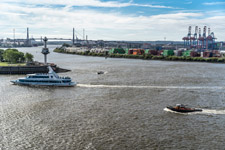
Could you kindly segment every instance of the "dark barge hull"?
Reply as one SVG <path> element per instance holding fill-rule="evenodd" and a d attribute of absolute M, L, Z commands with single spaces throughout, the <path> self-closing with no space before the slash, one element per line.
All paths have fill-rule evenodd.
<path fill-rule="evenodd" d="M 175 107 L 170 106 L 166 107 L 170 110 L 177 112 L 184 113 L 194 112 L 198 111 L 202 111 L 202 109 L 197 109 L 193 108 L 186 110 L 181 110 L 180 108 L 180 110 L 173 108 Z"/>
<path fill-rule="evenodd" d="M 0 74 L 27 74 L 42 73 L 48 73 L 49 69 L 48 71 L 48 66 L 0 66 Z M 52 67 L 55 72 L 58 73 L 63 72 L 67 72 L 71 70 L 64 69 L 57 67 Z"/>

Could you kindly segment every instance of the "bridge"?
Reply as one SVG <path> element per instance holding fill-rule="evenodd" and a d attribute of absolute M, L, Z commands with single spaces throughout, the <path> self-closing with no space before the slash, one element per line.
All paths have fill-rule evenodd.
<path fill-rule="evenodd" d="M 6 39 L 0 39 L 0 43 L 5 43 L 3 42 L 8 43 L 6 42 L 10 43 L 14 43 L 12 44 L 17 45 L 16 43 L 21 44 L 19 43 L 23 43 L 24 46 L 32 46 L 32 41 L 38 41 L 43 42 L 43 38 L 42 37 L 38 38 L 29 38 L 29 28 L 27 28 L 27 38 L 23 39 L 16 39 L 15 36 L 15 29 L 14 32 L 14 38 L 12 39 L 8 38 Z M 75 39 L 77 41 L 84 41 L 85 39 L 82 40 L 77 38 L 77 35 L 75 38 L 75 30 L 73 27 L 73 38 L 49 38 L 48 36 L 48 40 L 51 41 L 72 41 L 72 43 L 75 43 Z M 83 34 L 83 38 L 85 37 Z M 87 41 L 87 37 L 86 35 L 86 39 Z M 84 32 L 83 33 L 84 35 Z"/>
<path fill-rule="evenodd" d="M 36 38 L 22 39 L 12 39 L 8 38 L 7 41 L 11 42 L 15 42 L 13 41 L 18 42 L 24 42 L 30 40 L 43 41 L 43 38 Z M 71 41 L 74 39 L 64 38 L 48 38 L 48 40 L 59 41 Z M 3 40 L 4 39 L 0 39 L 2 42 Z"/>

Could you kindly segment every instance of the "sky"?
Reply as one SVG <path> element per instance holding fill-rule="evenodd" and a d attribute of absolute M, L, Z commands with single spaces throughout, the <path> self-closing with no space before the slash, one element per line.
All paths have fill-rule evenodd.
<path fill-rule="evenodd" d="M 146 41 L 166 40 L 181 41 L 183 37 L 187 35 L 189 26 L 192 26 L 192 33 L 193 35 L 195 26 L 198 26 L 202 31 L 204 26 L 210 27 L 218 41 L 225 41 L 225 0 L 116 0 L 36 0 L 0 0 L 0 38 L 13 38 L 13 30 L 15 30 L 15 38 L 26 38 L 26 28 L 29 27 L 30 33 L 30 37 L 38 38 L 46 36 L 50 38 L 72 38 L 72 31 L 74 27 L 78 38 L 82 38 L 83 30 L 84 28 L 87 35 L 89 40 L 113 40 Z"/>

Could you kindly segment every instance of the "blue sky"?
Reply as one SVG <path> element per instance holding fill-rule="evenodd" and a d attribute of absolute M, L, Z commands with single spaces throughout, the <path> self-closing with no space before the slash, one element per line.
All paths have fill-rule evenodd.
<path fill-rule="evenodd" d="M 26 38 L 26 27 L 29 27 L 31 36 L 38 38 L 41 36 L 53 37 L 72 38 L 72 28 L 74 27 L 79 38 L 82 38 L 82 30 L 85 29 L 86 33 L 90 39 L 96 40 L 100 39 L 105 40 L 118 40 L 145 41 L 162 40 L 166 37 L 167 40 L 180 40 L 187 34 L 188 26 L 192 26 L 192 32 L 194 32 L 194 27 L 197 26 L 201 28 L 205 26 L 210 27 L 219 41 L 225 41 L 225 0 L 119 0 L 115 1 L 111 0 L 25 0 L 0 0 L 0 38 L 13 37 L 13 28 L 16 32 L 16 38 Z"/>

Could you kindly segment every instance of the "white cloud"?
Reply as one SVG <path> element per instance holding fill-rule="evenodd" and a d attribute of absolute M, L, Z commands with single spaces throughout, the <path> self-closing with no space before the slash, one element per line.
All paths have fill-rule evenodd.
<path fill-rule="evenodd" d="M 40 2 L 40 0 L 26 0 L 26 2 L 25 2 L 22 0 L 1 0 L 2 3 L 14 3 L 25 4 L 23 3 L 30 4 L 34 4 L 51 5 L 59 5 L 76 6 L 81 6 L 98 7 L 122 7 L 137 6 L 142 7 L 159 8 L 168 8 L 170 9 L 174 7 L 160 5 L 142 4 L 132 3 L 134 2 L 130 1 L 126 3 L 121 3 L 117 1 L 111 1 L 103 2 L 99 0 L 56 0 L 45 0 Z"/>
<path fill-rule="evenodd" d="M 71 11 L 66 8 L 57 9 L 49 7 L 27 7 L 3 3 L 0 6 L 0 21 L 0 25 L 1 29 L 0 34 L 0 38 L 8 37 L 12 37 L 12 29 L 16 27 L 16 33 L 18 28 L 25 30 L 19 34 L 16 34 L 17 37 L 24 38 L 26 37 L 25 27 L 30 27 L 30 33 L 35 37 L 45 36 L 52 37 L 72 38 L 72 29 L 74 26 L 76 30 L 82 34 L 82 29 L 85 28 L 90 40 L 91 39 L 116 40 L 163 40 L 165 36 L 169 40 L 181 40 L 187 33 L 187 29 L 189 25 L 193 26 L 197 25 L 202 28 L 205 25 L 209 26 L 219 40 L 225 40 L 225 36 L 221 33 L 225 32 L 224 25 L 225 27 L 225 15 L 218 16 L 214 12 L 215 16 L 209 16 L 204 13 L 195 12 L 195 13 L 184 13 L 179 12 L 168 14 L 153 15 L 151 16 L 124 15 L 120 13 L 104 12 L 104 13 L 97 11 L 87 9 L 83 10 L 75 10 Z M 17 13 L 23 15 L 12 15 Z M 77 36 L 81 38 L 81 34 Z"/>
<path fill-rule="evenodd" d="M 192 4 L 194 2 L 190 1 L 188 1 L 183 4 Z"/>
<path fill-rule="evenodd" d="M 20 16 L 26 16 L 27 14 L 20 13 L 6 12 L 2 12 L 1 15 L 7 15 Z"/>
<path fill-rule="evenodd" d="M 205 2 L 207 3 L 202 3 L 205 5 L 225 5 L 225 2 Z"/>

